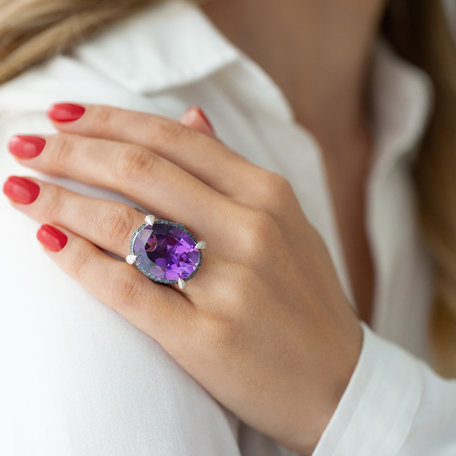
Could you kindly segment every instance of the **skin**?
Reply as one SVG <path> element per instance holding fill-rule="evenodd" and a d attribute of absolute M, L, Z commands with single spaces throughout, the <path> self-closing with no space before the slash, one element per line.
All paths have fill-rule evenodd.
<path fill-rule="evenodd" d="M 98 246 L 123 257 L 129 254 L 129 239 L 135 228 L 143 223 L 145 215 L 126 205 L 85 197 L 36 179 L 40 189 L 39 197 L 30 205 L 11 202 L 13 206 L 37 221 L 52 224 L 68 234 L 68 242 L 60 252 L 45 251 L 61 268 L 101 301 L 153 338 L 186 370 L 218 400 L 247 423 L 300 454 L 311 454 L 348 383 L 361 350 L 362 332 L 358 319 L 346 299 L 324 242 L 307 220 L 288 181 L 281 176 L 258 167 L 229 149 L 212 136 L 170 120 L 147 114 L 100 106 L 87 106 L 85 114 L 76 122 L 55 124 L 60 133 L 46 137 L 46 146 L 37 158 L 19 160 L 23 165 L 48 174 L 63 176 L 123 193 L 163 219 L 180 221 L 208 244 L 202 267 L 185 290 L 153 283 L 135 268 L 105 255 Z M 276 268 L 270 268 L 268 245 L 273 238 Z"/>
<path fill-rule="evenodd" d="M 213 396 L 245 422 L 302 455 L 310 455 L 328 423 L 353 373 L 362 345 L 362 331 L 358 319 L 346 299 L 324 242 L 307 220 L 286 178 L 261 169 L 221 144 L 196 110 L 189 110 L 180 123 L 156 116 L 101 106 L 86 106 L 86 113 L 76 122 L 54 123 L 58 133 L 46 137 L 46 147 L 38 157 L 19 161 L 25 166 L 53 175 L 60 175 L 125 194 L 161 218 L 180 221 L 208 244 L 202 268 L 183 290 L 153 283 L 137 270 L 102 253 L 100 247 L 125 258 L 131 234 L 143 222 L 144 214 L 122 204 L 84 197 L 36 179 L 41 189 L 36 201 L 28 205 L 12 202 L 13 206 L 39 222 L 54 224 L 68 235 L 68 242 L 61 252 L 45 251 L 61 268 L 95 296 L 154 339 Z M 366 109 L 362 94 L 368 60 L 368 52 L 380 9 L 380 1 L 345 0 L 343 8 L 334 0 L 316 2 L 291 0 L 261 0 L 262 25 L 273 31 L 278 47 L 266 53 L 267 37 L 256 25 L 260 0 L 221 0 L 206 6 L 208 13 L 240 47 L 245 49 L 274 76 L 292 103 L 298 121 L 307 126 L 321 143 L 346 256 L 361 313 L 367 315 L 372 288 L 356 286 L 358 280 L 372 281 L 369 255 L 363 227 L 363 193 L 370 147 L 369 135 L 365 127 Z M 269 268 L 267 244 L 274 238 L 276 268 Z M 234 31 L 219 20 L 227 14 L 227 23 L 237 23 Z M 293 18 L 308 18 L 307 28 Z M 338 79 L 331 76 L 331 68 L 337 68 Z M 314 25 L 320 20 L 326 33 Z M 281 49 L 286 49 L 290 58 L 284 59 Z M 348 212 L 348 202 L 357 207 Z M 143 187 L 153 190 L 144 194 Z M 231 22 L 229 14 L 237 15 Z"/>
<path fill-rule="evenodd" d="M 295 119 L 313 133 L 320 144 L 334 206 L 338 226 L 354 296 L 361 318 L 370 324 L 372 317 L 372 306 L 374 287 L 374 268 L 366 232 L 365 194 L 371 156 L 372 142 L 368 124 L 369 118 L 369 108 L 365 97 L 371 47 L 377 31 L 385 0 L 249 0 L 213 0 L 204 5 L 205 11 L 227 37 L 264 68 L 284 92 L 294 112 Z"/>

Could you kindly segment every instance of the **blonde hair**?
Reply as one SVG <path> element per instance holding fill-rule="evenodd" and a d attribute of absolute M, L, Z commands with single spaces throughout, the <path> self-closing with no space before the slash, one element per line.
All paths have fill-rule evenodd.
<path fill-rule="evenodd" d="M 435 263 L 436 273 L 436 290 L 434 310 L 430 328 L 434 345 L 435 365 L 442 376 L 456 377 L 456 47 L 440 1 L 416 0 L 393 0 L 386 18 L 386 33 L 400 54 L 425 70 L 432 78 L 435 94 L 435 101 L 431 121 L 420 149 L 414 175 L 421 213 L 422 227 Z"/>
<path fill-rule="evenodd" d="M 432 77 L 435 86 L 436 100 L 434 114 L 420 153 L 415 175 L 422 215 L 423 227 L 436 265 L 437 275 L 436 296 L 432 324 L 437 366 L 441 374 L 448 376 L 456 376 L 456 55 L 452 39 L 439 1 L 415 0 L 392 0 L 386 14 L 385 32 L 400 53 L 421 67 Z M 0 0 L 0 83 L 4 83 L 33 65 L 69 48 L 76 43 L 109 24 L 130 14 L 134 11 L 149 4 L 155 0 Z"/>
<path fill-rule="evenodd" d="M 0 83 L 3 83 L 35 64 L 63 51 L 109 24 L 130 14 L 140 8 L 149 4 L 154 0 L 0 0 Z"/>

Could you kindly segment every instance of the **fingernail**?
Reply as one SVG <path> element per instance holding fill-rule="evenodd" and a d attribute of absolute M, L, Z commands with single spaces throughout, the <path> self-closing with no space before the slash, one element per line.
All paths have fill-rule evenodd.
<path fill-rule="evenodd" d="M 65 234 L 56 228 L 50 225 L 44 224 L 39 229 L 37 233 L 37 238 L 41 244 L 50 250 L 57 252 L 62 250 L 65 246 L 67 244 L 68 238 Z"/>
<path fill-rule="evenodd" d="M 14 155 L 20 158 L 33 158 L 39 155 L 42 151 L 46 143 L 45 139 L 36 136 L 26 135 L 15 135 L 9 140 L 8 147 L 10 152 Z"/>
<path fill-rule="evenodd" d="M 85 112 L 85 107 L 76 104 L 66 103 L 59 103 L 51 106 L 47 113 L 50 119 L 59 122 L 72 122 L 77 120 L 82 117 Z"/>
<path fill-rule="evenodd" d="M 40 192 L 40 187 L 36 183 L 24 178 L 15 176 L 10 176 L 4 184 L 3 191 L 7 197 L 18 203 L 25 204 L 30 204 L 34 202 L 37 198 Z"/>
<path fill-rule="evenodd" d="M 207 125 L 213 132 L 214 130 L 214 128 L 212 124 L 209 120 L 207 116 L 202 109 L 198 106 L 197 106 L 192 107 L 196 110 Z"/>

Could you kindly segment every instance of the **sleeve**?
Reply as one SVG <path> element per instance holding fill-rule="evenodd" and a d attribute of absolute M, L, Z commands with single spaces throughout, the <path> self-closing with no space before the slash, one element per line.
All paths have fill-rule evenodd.
<path fill-rule="evenodd" d="M 320 440 L 312 456 L 456 456 L 456 380 L 446 380 L 438 376 L 424 363 L 397 346 L 376 335 L 366 324 L 362 323 L 364 338 L 363 347 L 357 365 L 347 388 Z"/>

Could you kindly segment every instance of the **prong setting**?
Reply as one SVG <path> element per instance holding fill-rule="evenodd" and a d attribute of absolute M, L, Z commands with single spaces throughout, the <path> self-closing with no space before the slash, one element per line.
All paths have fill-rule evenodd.
<path fill-rule="evenodd" d="M 129 265 L 133 265 L 136 261 L 138 257 L 137 255 L 129 255 L 126 257 L 126 261 Z"/>
<path fill-rule="evenodd" d="M 181 278 L 179 276 L 178 283 L 178 287 L 182 290 L 184 290 L 187 286 L 187 282 Z"/>
<path fill-rule="evenodd" d="M 156 220 L 156 217 L 153 215 L 148 215 L 145 217 L 145 221 L 147 225 L 153 226 Z"/>
<path fill-rule="evenodd" d="M 197 238 L 181 223 L 158 219 L 152 215 L 144 216 L 146 222 L 138 227 L 132 235 L 130 239 L 130 254 L 126 259 L 129 264 L 133 264 L 137 269 L 154 282 L 163 284 L 176 285 L 176 288 L 183 290 L 188 287 L 188 281 L 193 278 L 200 268 L 203 261 L 203 254 L 202 249 L 206 247 L 206 242 L 202 241 L 198 242 Z M 154 235 L 158 236 L 162 232 L 171 236 L 180 242 L 180 239 L 185 240 L 183 244 L 187 249 L 186 254 L 193 254 L 187 258 L 191 260 L 194 270 L 184 278 L 178 273 L 176 279 L 169 279 L 166 275 L 166 271 L 161 272 L 157 268 L 153 271 L 152 264 L 154 260 L 153 255 L 145 254 L 140 253 L 145 250 L 147 239 Z M 175 255 L 172 251 L 169 255 L 172 261 L 177 265 L 182 267 L 175 257 Z M 199 254 L 196 259 L 194 254 L 196 250 Z M 157 240 L 162 241 L 162 239 Z"/>

